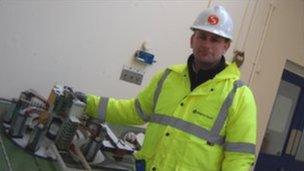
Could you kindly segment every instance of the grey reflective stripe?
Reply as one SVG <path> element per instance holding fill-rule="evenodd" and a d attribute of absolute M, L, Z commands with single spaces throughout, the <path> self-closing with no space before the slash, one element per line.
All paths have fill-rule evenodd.
<path fill-rule="evenodd" d="M 172 70 L 166 69 L 163 74 L 161 78 L 158 82 L 157 87 L 154 94 L 153 103 L 153 111 L 155 111 L 155 109 L 157 102 L 159 96 L 164 82 L 167 77 L 171 71 Z"/>
<path fill-rule="evenodd" d="M 101 122 L 105 122 L 105 118 L 107 106 L 109 99 L 108 97 L 101 97 L 99 105 L 99 119 Z"/>
<path fill-rule="evenodd" d="M 255 154 L 255 145 L 250 143 L 232 143 L 226 142 L 224 145 L 224 147 L 225 151 L 238 152 L 248 153 Z"/>
<path fill-rule="evenodd" d="M 135 99 L 135 109 L 138 114 L 142 120 L 146 122 L 149 121 L 149 116 L 146 115 L 143 111 L 140 104 L 138 99 Z"/>
<path fill-rule="evenodd" d="M 168 125 L 175 128 L 180 130 L 198 137 L 217 144 L 221 144 L 220 145 L 224 143 L 224 138 L 220 136 L 212 136 L 209 131 L 201 127 L 190 122 L 185 121 L 181 119 L 173 117 L 160 114 L 153 114 L 151 117 L 150 122 L 152 122 L 164 125 Z"/>
<path fill-rule="evenodd" d="M 175 128 L 183 131 L 198 137 L 206 140 L 211 144 L 217 144 L 222 145 L 226 139 L 222 136 L 220 136 L 220 132 L 228 115 L 228 110 L 232 103 L 237 89 L 238 88 L 244 85 L 242 81 L 238 80 L 236 81 L 235 81 L 232 89 L 224 101 L 223 105 L 221 107 L 219 114 L 218 114 L 214 124 L 210 131 L 199 126 L 194 124 L 195 123 L 188 122 L 181 119 L 156 113 L 151 116 L 150 122 L 152 122 L 164 125 L 168 125 Z M 154 110 L 155 112 L 155 107 L 164 81 L 170 72 L 171 71 L 167 69 L 163 75 L 161 79 L 158 84 L 157 90 L 155 91 L 154 100 Z M 228 150 L 230 145 L 228 143 Z"/>
<path fill-rule="evenodd" d="M 219 114 L 217 116 L 216 121 L 215 121 L 213 126 L 211 130 L 211 134 L 214 135 L 219 135 L 220 132 L 228 115 L 228 110 L 232 103 L 237 89 L 238 88 L 244 85 L 242 81 L 240 80 L 236 80 L 238 81 L 235 81 L 232 89 L 229 93 L 220 109 Z"/>

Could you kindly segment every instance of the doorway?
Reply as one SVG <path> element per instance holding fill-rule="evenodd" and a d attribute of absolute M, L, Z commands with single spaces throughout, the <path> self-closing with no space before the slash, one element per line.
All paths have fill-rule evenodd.
<path fill-rule="evenodd" d="M 270 118 L 260 151 L 255 169 L 255 171 L 304 171 L 304 136 L 303 132 L 304 128 L 304 78 L 294 73 L 287 70 L 284 70 L 280 84 Z"/>

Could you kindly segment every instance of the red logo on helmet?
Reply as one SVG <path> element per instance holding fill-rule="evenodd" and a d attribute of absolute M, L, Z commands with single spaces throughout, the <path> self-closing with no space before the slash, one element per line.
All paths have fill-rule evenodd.
<path fill-rule="evenodd" d="M 215 15 L 211 15 L 209 16 L 208 17 L 208 23 L 212 25 L 214 25 L 218 24 L 219 20 L 219 18 Z"/>

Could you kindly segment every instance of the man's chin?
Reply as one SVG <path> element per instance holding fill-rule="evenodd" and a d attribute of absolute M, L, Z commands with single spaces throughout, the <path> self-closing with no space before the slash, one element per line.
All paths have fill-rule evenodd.
<path fill-rule="evenodd" d="M 199 62 L 206 63 L 213 63 L 213 61 L 211 57 L 207 56 L 203 56 L 199 58 Z"/>

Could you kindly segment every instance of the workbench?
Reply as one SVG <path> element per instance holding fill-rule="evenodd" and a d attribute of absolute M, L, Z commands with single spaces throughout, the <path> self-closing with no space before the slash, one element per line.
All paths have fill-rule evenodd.
<path fill-rule="evenodd" d="M 10 138 L 4 130 L 2 122 L 2 116 L 6 109 L 8 104 L 0 100 L 0 137 L 0 171 L 25 171 L 29 170 L 34 171 L 56 171 L 61 169 L 57 161 L 51 159 L 47 159 L 36 156 L 20 147 L 15 143 Z M 115 131 L 114 132 L 118 135 L 126 130 L 130 131 L 139 132 L 143 132 L 144 130 L 143 128 L 139 128 L 130 126 L 118 126 L 113 125 L 112 128 L 114 127 Z M 113 170 L 118 170 L 116 169 L 101 169 L 91 168 L 94 170 L 102 170 L 106 171 Z M 125 163 L 130 165 L 130 162 Z M 111 165 L 115 166 L 115 163 Z"/>
<path fill-rule="evenodd" d="M 57 166 L 55 161 L 48 160 L 37 157 L 29 153 L 15 144 L 8 138 L 4 132 L 4 130 L 1 121 L 0 128 L 0 171 L 29 171 L 27 170 L 36 171 L 54 171 L 59 170 Z M 0 101 L 0 119 L 5 109 L 7 106 L 5 105 L 7 104 Z"/>

